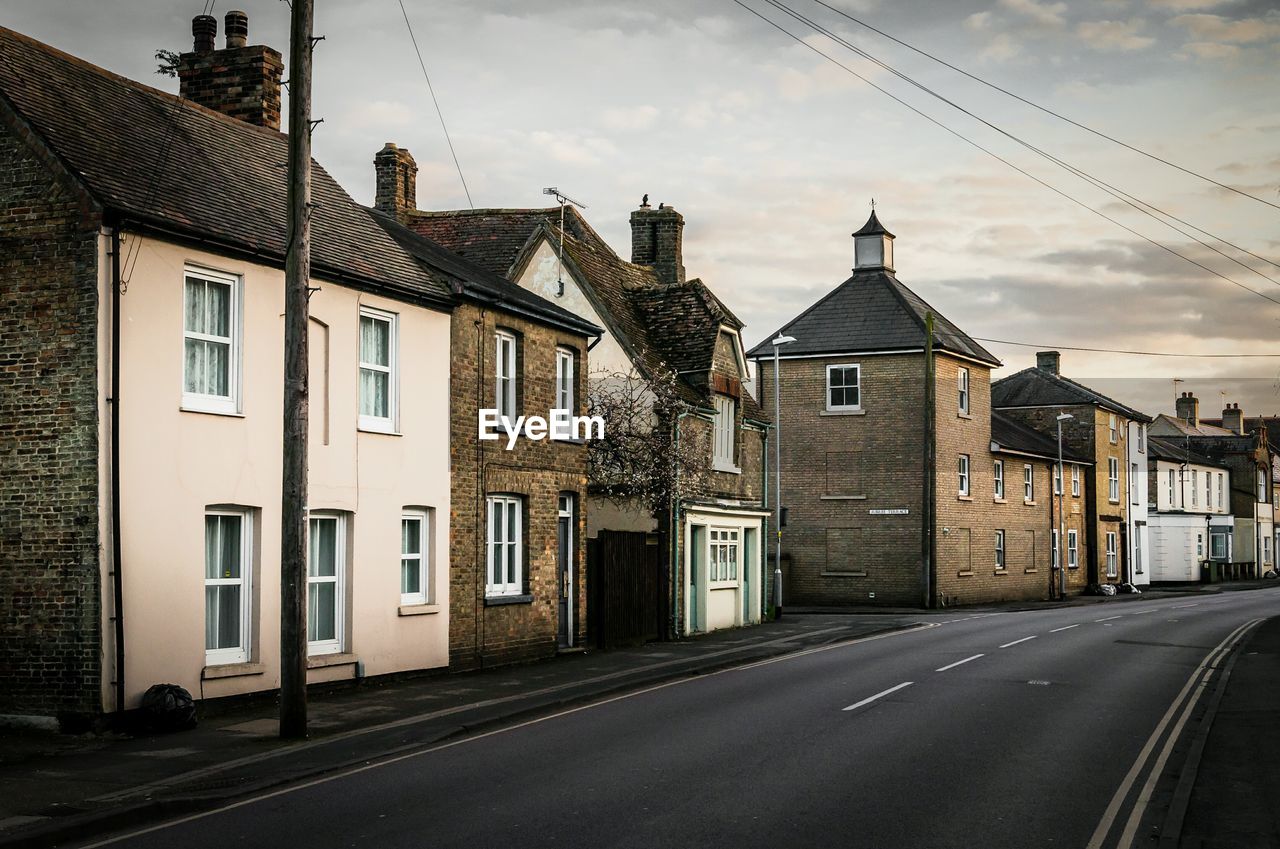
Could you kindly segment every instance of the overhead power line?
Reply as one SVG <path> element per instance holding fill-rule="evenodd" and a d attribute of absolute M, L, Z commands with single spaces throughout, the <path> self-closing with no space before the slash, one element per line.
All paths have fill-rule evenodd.
<path fill-rule="evenodd" d="M 812 0 L 817 4 L 885 38 L 985 86 L 1078 128 L 1157 162 L 1226 190 L 1280 210 L 1280 205 L 1219 181 L 1173 162 L 1072 119 L 991 82 L 894 36 L 852 15 L 821 0 Z"/>
<path fill-rule="evenodd" d="M 439 120 L 449 149 L 470 208 L 475 208 L 459 161 L 446 125 L 440 105 L 436 96 L 420 50 L 404 5 L 403 0 L 398 0 L 408 33 L 410 37 Z"/>
<path fill-rule="evenodd" d="M 1275 279 L 1164 219 L 1175 220 L 1233 249 L 1253 256 L 1278 268 L 1280 265 L 1187 222 L 1071 164 L 991 122 L 897 69 L 807 17 L 799 13 L 780 0 L 764 0 L 794 19 L 801 22 L 923 92 L 951 107 L 1101 190 L 1142 214 L 1275 285 L 1280 286 L 1280 280 Z"/>
<path fill-rule="evenodd" d="M 1058 195 L 1139 238 L 1241 289 L 1278 305 L 1280 301 L 1264 292 L 1253 289 L 1140 232 L 1045 181 L 909 103 L 803 39 L 740 0 L 731 1 L 778 31 L 847 72 L 919 116 Z"/>
<path fill-rule="evenodd" d="M 1189 353 L 1146 351 L 1060 345 L 1045 343 L 1032 343 L 979 337 L 974 336 L 975 341 L 1047 350 L 1062 350 L 1139 356 L 1210 359 L 1280 358 L 1280 353 Z"/>

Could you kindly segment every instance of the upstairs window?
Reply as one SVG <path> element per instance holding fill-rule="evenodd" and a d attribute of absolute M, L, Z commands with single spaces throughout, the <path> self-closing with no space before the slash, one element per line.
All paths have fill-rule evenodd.
<path fill-rule="evenodd" d="M 1194 507 L 1198 506 L 1198 470 L 1193 469 L 1191 472 L 1191 505 Z"/>
<path fill-rule="evenodd" d="M 396 405 L 398 390 L 396 325 L 397 315 L 362 306 L 360 310 L 359 325 L 360 336 L 359 367 L 360 391 L 359 428 L 392 433 L 396 428 Z"/>
<path fill-rule="evenodd" d="M 1169 509 L 1177 509 L 1176 488 L 1176 475 L 1175 470 L 1170 469 L 1167 474 Z"/>
<path fill-rule="evenodd" d="M 183 393 L 182 406 L 187 409 L 220 413 L 239 413 L 241 299 L 239 278 L 215 272 L 188 268 L 185 273 L 183 334 L 184 340 Z"/>
<path fill-rule="evenodd" d="M 970 406 L 969 369 L 964 367 L 960 367 L 957 374 L 958 384 L 958 408 L 960 413 L 967 415 L 970 411 Z"/>
<path fill-rule="evenodd" d="M 1081 468 L 1077 465 L 1071 465 L 1071 493 L 1073 497 L 1079 497 L 1081 494 Z"/>
<path fill-rule="evenodd" d="M 1001 499 L 1005 498 L 1004 475 L 1004 466 L 1002 460 L 994 460 L 994 498 Z"/>
<path fill-rule="evenodd" d="M 1029 464 L 1024 464 L 1024 502 L 1034 502 L 1034 480 L 1033 467 Z"/>
<path fill-rule="evenodd" d="M 1138 483 L 1139 475 L 1138 464 L 1132 463 L 1130 468 L 1129 487 L 1131 504 L 1135 505 L 1139 505 L 1138 496 Z"/>
<path fill-rule="evenodd" d="M 958 496 L 969 496 L 970 492 L 970 456 L 962 453 L 958 458 Z"/>
<path fill-rule="evenodd" d="M 1145 425 L 1139 424 L 1137 427 L 1137 449 L 1139 453 L 1145 453 Z"/>
<path fill-rule="evenodd" d="M 518 417 L 517 409 L 517 341 L 515 335 L 502 331 L 498 331 L 495 338 L 496 344 L 495 369 L 496 396 L 495 405 L 500 418 L 512 422 Z"/>
<path fill-rule="evenodd" d="M 1109 439 L 1110 443 L 1115 444 L 1119 442 L 1119 435 L 1118 420 L 1116 414 L 1109 414 Z"/>
<path fill-rule="evenodd" d="M 1060 465 L 1055 463 L 1052 467 L 1053 481 L 1053 491 L 1055 495 L 1059 495 L 1063 493 L 1062 469 Z"/>
<path fill-rule="evenodd" d="M 1220 511 L 1225 509 L 1224 498 L 1224 474 L 1220 472 L 1217 475 L 1217 498 L 1218 508 Z"/>
<path fill-rule="evenodd" d="M 1269 501 L 1266 481 L 1266 475 L 1263 469 L 1259 468 L 1257 471 L 1257 500 L 1261 503 L 1266 503 Z"/>
<path fill-rule="evenodd" d="M 860 410 L 860 366 L 856 364 L 830 365 L 826 369 L 827 379 L 827 409 L 831 411 L 843 411 Z"/>
<path fill-rule="evenodd" d="M 735 465 L 734 439 L 736 427 L 736 405 L 733 398 L 722 395 L 715 395 L 715 414 L 713 428 L 713 467 L 722 471 L 738 471 Z"/>
<path fill-rule="evenodd" d="M 555 409 L 567 410 L 571 415 L 575 412 L 574 401 L 575 373 L 575 352 L 565 348 L 556 348 L 556 390 Z"/>
<path fill-rule="evenodd" d="M 1119 462 L 1117 458 L 1112 457 L 1108 459 L 1108 497 L 1111 502 L 1118 502 L 1120 498 L 1119 467 Z"/>

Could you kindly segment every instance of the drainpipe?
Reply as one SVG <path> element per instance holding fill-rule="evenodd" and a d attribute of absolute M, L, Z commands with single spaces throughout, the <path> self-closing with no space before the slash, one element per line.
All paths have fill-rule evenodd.
<path fill-rule="evenodd" d="M 110 421 L 111 433 L 110 446 L 112 559 L 115 653 L 115 712 L 123 712 L 125 703 L 125 640 L 123 602 L 123 586 L 121 561 L 120 474 L 119 424 L 120 420 L 120 344 L 121 340 L 120 299 L 121 272 L 120 265 L 120 233 L 118 226 L 111 228 L 111 334 Z"/>
<path fill-rule="evenodd" d="M 759 588 L 760 596 L 759 612 L 763 623 L 768 607 L 768 590 L 769 583 L 766 576 L 767 566 L 767 548 L 770 530 L 769 515 L 762 518 L 763 530 L 760 536 L 760 553 L 761 567 Z M 769 487 L 769 433 L 774 427 L 773 423 L 765 426 L 762 439 L 762 507 L 767 511 L 769 507 L 768 493 Z"/>
<path fill-rule="evenodd" d="M 681 502 L 678 492 L 680 465 L 679 461 L 680 425 L 683 419 L 695 413 L 686 410 L 677 414 L 674 424 L 673 447 L 673 455 L 676 464 L 671 497 L 672 508 L 669 519 L 671 536 L 669 562 L 670 604 L 670 632 L 674 640 L 680 637 L 678 608 L 679 596 L 677 559 L 678 543 L 678 519 Z"/>

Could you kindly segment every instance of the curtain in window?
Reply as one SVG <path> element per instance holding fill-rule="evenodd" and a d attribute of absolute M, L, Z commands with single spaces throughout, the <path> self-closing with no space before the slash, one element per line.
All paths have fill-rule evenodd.
<path fill-rule="evenodd" d="M 336 606 L 337 572 L 337 521 L 333 519 L 312 519 L 310 523 L 310 539 L 308 613 L 308 641 L 336 640 L 337 611 Z"/>
<path fill-rule="evenodd" d="M 360 415 L 383 418 L 389 417 L 390 345 L 390 323 L 363 315 L 360 320 Z"/>
<path fill-rule="evenodd" d="M 242 627 L 241 622 L 242 607 L 241 518 L 237 516 L 206 515 L 206 649 L 238 648 L 241 644 Z"/>
<path fill-rule="evenodd" d="M 229 391 L 231 334 L 231 285 L 187 277 L 185 285 L 185 304 L 184 327 L 186 331 L 184 359 L 184 387 L 187 392 L 206 395 L 227 396 Z"/>

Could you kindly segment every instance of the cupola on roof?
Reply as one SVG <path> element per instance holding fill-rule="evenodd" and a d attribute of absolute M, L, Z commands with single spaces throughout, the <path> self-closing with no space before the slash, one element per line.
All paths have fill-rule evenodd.
<path fill-rule="evenodd" d="M 881 224 L 873 208 L 870 216 L 862 228 L 852 234 L 855 242 L 855 261 L 854 270 L 881 268 L 893 272 L 893 235 Z"/>

